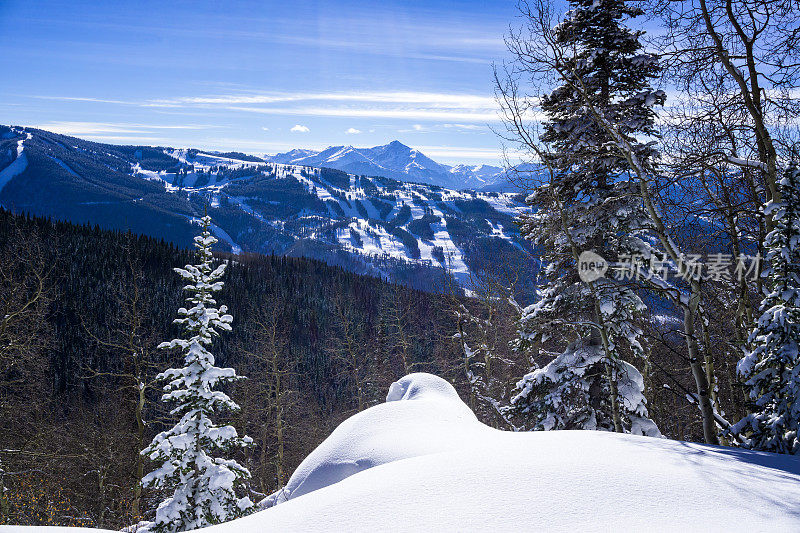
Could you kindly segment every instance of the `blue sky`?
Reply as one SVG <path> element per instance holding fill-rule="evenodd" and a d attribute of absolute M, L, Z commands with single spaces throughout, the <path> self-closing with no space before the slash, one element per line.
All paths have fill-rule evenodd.
<path fill-rule="evenodd" d="M 497 163 L 501 143 L 490 127 L 500 128 L 493 96 L 491 64 L 506 58 L 503 36 L 516 14 L 513 1 L 337 2 L 208 1 L 114 2 L 0 0 L 0 35 L 4 46 L 0 64 L 6 83 L 0 84 L 0 123 L 33 126 L 110 143 L 185 146 L 268 154 L 296 147 L 321 148 L 336 144 L 371 146 L 397 139 L 444 163 Z"/>

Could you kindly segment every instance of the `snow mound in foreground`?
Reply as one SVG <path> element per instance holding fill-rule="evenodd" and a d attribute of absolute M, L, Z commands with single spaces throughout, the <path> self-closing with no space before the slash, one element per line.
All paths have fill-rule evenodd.
<path fill-rule="evenodd" d="M 477 421 L 473 412 L 462 402 L 452 385 L 437 376 L 421 373 L 413 373 L 392 384 L 387 395 L 387 403 L 374 406 L 347 419 L 300 464 L 284 488 L 266 499 L 260 506 L 269 507 L 333 484 L 364 470 L 403 459 L 457 449 L 462 439 L 491 430 Z"/>
<path fill-rule="evenodd" d="M 205 529 L 206 533 L 318 532 L 573 531 L 800 531 L 800 458 L 661 439 L 592 431 L 502 432 L 482 425 L 445 380 L 427 374 L 412 374 L 393 384 L 385 402 L 347 419 L 300 465 L 290 480 L 278 505 L 238 520 Z"/>
<path fill-rule="evenodd" d="M 450 383 L 439 377 L 431 374 L 423 373 L 412 373 L 391 384 L 386 398 L 386 402 L 426 399 L 431 400 L 439 399 L 452 401 L 460 404 L 465 407 L 454 387 Z"/>
<path fill-rule="evenodd" d="M 800 458 L 645 437 L 588 431 L 561 431 L 516 433 L 494 430 L 480 423 L 446 380 L 427 374 L 411 374 L 391 385 L 386 402 L 346 419 L 299 467 L 274 507 L 228 524 L 212 527 L 208 533 L 252 533 L 266 531 L 409 531 L 589 531 L 606 530 L 705 531 L 800 531 Z"/>

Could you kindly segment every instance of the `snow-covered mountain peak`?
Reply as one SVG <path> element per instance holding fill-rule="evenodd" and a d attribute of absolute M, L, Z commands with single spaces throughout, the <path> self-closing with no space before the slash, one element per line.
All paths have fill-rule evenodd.
<path fill-rule="evenodd" d="M 453 167 L 434 161 L 418 149 L 410 147 L 397 139 L 386 144 L 367 148 L 359 148 L 351 146 L 332 146 L 320 151 L 300 149 L 265 157 L 268 162 L 332 168 L 355 174 L 386 177 L 406 181 L 422 182 L 455 189 L 478 188 L 504 181 L 503 168 L 487 165 L 472 166 L 461 164 Z"/>
<path fill-rule="evenodd" d="M 387 148 L 393 149 L 400 149 L 411 150 L 411 148 L 397 140 L 394 140 L 384 146 Z"/>

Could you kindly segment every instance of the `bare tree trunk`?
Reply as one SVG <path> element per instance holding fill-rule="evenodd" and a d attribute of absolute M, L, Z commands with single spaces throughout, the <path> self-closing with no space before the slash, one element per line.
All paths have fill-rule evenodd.
<path fill-rule="evenodd" d="M 269 493 L 272 488 L 272 484 L 268 482 L 267 477 L 266 465 L 268 464 L 269 431 L 267 424 L 263 424 L 261 428 L 261 436 L 260 440 L 261 442 L 259 458 L 260 468 L 259 483 L 261 492 L 265 493 Z"/>
<path fill-rule="evenodd" d="M 612 416 L 615 432 L 622 433 L 624 432 L 620 414 L 617 379 L 616 372 L 609 363 L 605 363 L 605 367 L 607 379 L 609 383 L 612 409 Z"/>
<path fill-rule="evenodd" d="M 394 345 L 398 350 L 403 368 L 404 374 L 410 374 L 413 370 L 413 363 L 411 359 L 410 349 L 411 345 L 406 329 L 407 311 L 400 291 L 395 287 L 393 287 L 388 305 L 388 318 L 387 322 L 396 332 Z"/>
<path fill-rule="evenodd" d="M 605 356 L 606 361 L 604 364 L 605 372 L 609 385 L 610 402 L 612 411 L 612 416 L 615 432 L 624 433 L 624 428 L 621 419 L 616 371 L 612 366 L 612 362 L 615 366 L 614 356 L 611 352 L 607 329 L 604 323 L 597 299 L 595 296 L 594 309 L 594 319 L 598 327 L 592 329 L 592 344 L 602 346 Z M 593 288 L 591 293 L 595 294 Z"/>
<path fill-rule="evenodd" d="M 462 349 L 463 362 L 464 372 L 468 379 L 470 374 L 470 365 L 468 349 L 466 343 L 464 326 L 462 321 L 459 317 L 458 324 L 459 339 Z M 469 383 L 469 392 L 468 403 L 471 410 L 475 413 L 476 407 L 476 399 L 474 389 L 471 383 Z"/>
<path fill-rule="evenodd" d="M 141 453 L 137 453 L 135 467 L 136 482 L 135 480 L 133 499 L 131 509 L 134 520 L 141 519 L 140 505 L 142 489 L 141 481 L 144 474 L 144 457 Z M 144 445 L 144 439 L 145 427 L 143 415 L 146 399 L 145 393 L 146 389 L 144 385 L 140 383 L 138 399 L 136 406 L 135 415 L 137 427 L 137 451 L 143 450 Z"/>
<path fill-rule="evenodd" d="M 704 441 L 709 444 L 719 444 L 716 429 L 714 411 L 709 394 L 709 384 L 701 360 L 695 330 L 695 312 L 699 303 L 700 293 L 693 292 L 689 304 L 684 310 L 684 332 L 686 339 L 691 369 L 697 389 L 697 398 L 702 418 Z"/>
<path fill-rule="evenodd" d="M 10 505 L 6 496 L 5 481 L 4 473 L 2 469 L 2 463 L 0 463 L 0 524 L 5 524 L 9 515 L 10 511 Z"/>
<path fill-rule="evenodd" d="M 277 365 L 278 359 L 277 352 L 273 358 L 273 373 L 275 377 L 275 433 L 277 444 L 277 450 L 275 460 L 275 465 L 277 482 L 279 486 L 283 486 L 284 482 L 284 412 L 282 398 L 283 392 L 281 376 L 281 372 Z"/>

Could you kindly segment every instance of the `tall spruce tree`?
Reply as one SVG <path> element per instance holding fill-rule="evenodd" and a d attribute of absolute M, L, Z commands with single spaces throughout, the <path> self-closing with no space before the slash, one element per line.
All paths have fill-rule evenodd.
<path fill-rule="evenodd" d="M 609 276 L 583 282 L 578 275 L 578 259 L 581 252 L 592 251 L 613 264 L 630 263 L 637 257 L 650 258 L 654 254 L 646 234 L 652 228 L 627 164 L 606 128 L 597 119 L 598 112 L 624 135 L 645 167 L 652 168 L 656 154 L 652 143 L 642 140 L 655 134 L 653 106 L 664 104 L 665 93 L 651 89 L 650 83 L 661 71 L 655 56 L 641 51 L 640 32 L 624 27 L 623 22 L 642 13 L 622 0 L 571 0 L 571 9 L 553 32 L 554 48 L 561 52 L 557 66 L 563 83 L 541 99 L 541 107 L 547 117 L 539 140 L 548 150 L 539 154 L 550 171 L 550 180 L 527 198 L 534 214 L 521 217 L 521 231 L 542 251 L 545 267 L 539 301 L 525 309 L 521 320 L 522 344 L 556 341 L 568 346 L 543 369 L 534 369 L 520 381 L 512 401 L 515 408 L 535 420 L 532 425 L 540 429 L 595 429 L 661 435 L 648 415 L 643 394 L 643 378 L 636 368 L 622 359 L 624 354 L 637 356 L 642 354 L 641 332 L 634 322 L 645 307 L 631 282 Z"/>
<path fill-rule="evenodd" d="M 184 337 L 159 344 L 160 349 L 178 348 L 183 352 L 185 365 L 181 368 L 167 370 L 157 377 L 166 383 L 162 401 L 178 403 L 171 413 L 182 417 L 174 427 L 158 434 L 142 453 L 162 465 L 142 478 L 143 487 L 173 491 L 157 508 L 154 522 L 148 526 L 148 530 L 160 532 L 184 531 L 226 521 L 241 515 L 254 506 L 249 498 L 237 496 L 236 487 L 251 476 L 249 471 L 234 460 L 216 457 L 253 443 L 249 436 L 240 438 L 232 425 L 218 426 L 211 420 L 212 415 L 223 409 L 234 411 L 240 408 L 226 394 L 216 389 L 221 385 L 240 379 L 234 369 L 216 367 L 214 357 L 207 348 L 221 331 L 231 331 L 232 318 L 224 304 L 218 308 L 212 294 L 222 289 L 225 262 L 214 268 L 211 247 L 218 241 L 210 233 L 211 217 L 202 217 L 202 234 L 194 238 L 200 264 L 174 270 L 189 283 L 184 288 L 189 306 L 180 308 L 175 323 L 183 325 Z"/>
<path fill-rule="evenodd" d="M 797 434 L 800 423 L 800 172 L 794 161 L 779 182 L 780 201 L 768 203 L 764 209 L 764 216 L 773 215 L 774 229 L 766 236 L 766 267 L 763 274 L 767 279 L 769 291 L 760 304 L 760 315 L 749 339 L 751 349 L 738 364 L 738 371 L 746 380 L 753 411 L 734 426 L 732 430 L 746 437 L 745 446 L 759 450 L 790 454 L 800 454 L 800 439 Z"/>

